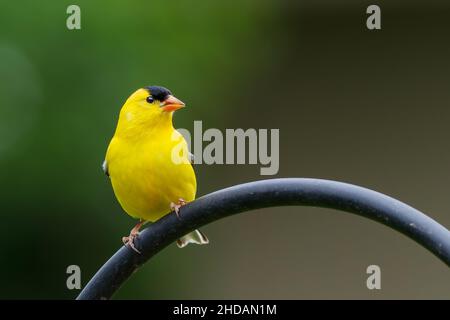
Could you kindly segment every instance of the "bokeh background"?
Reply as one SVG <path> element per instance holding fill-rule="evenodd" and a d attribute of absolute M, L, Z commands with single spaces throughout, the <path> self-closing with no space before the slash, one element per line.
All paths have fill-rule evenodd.
<path fill-rule="evenodd" d="M 339 180 L 369 187 L 397 198 L 427 213 L 448 228 L 450 224 L 450 126 L 450 42 L 450 7 L 447 1 L 375 1 L 382 8 L 382 31 L 366 30 L 366 8 L 372 1 L 274 1 L 262 0 L 218 1 L 200 0 L 142 1 L 1 1 L 0 6 L 0 298 L 74 298 L 79 292 L 66 289 L 66 266 L 73 264 L 81 266 L 83 285 L 121 244 L 121 239 L 136 222 L 122 212 L 100 167 L 122 103 L 136 88 L 152 84 L 165 85 L 190 106 L 174 116 L 176 126 L 191 129 L 195 120 L 203 120 L 203 128 L 280 128 L 280 170 L 277 177 L 313 177 Z M 124 299 L 259 298 L 339 298 L 386 299 L 397 298 L 450 298 L 450 272 L 435 256 L 404 236 L 362 217 L 326 209 L 292 207 L 259 210 L 225 219 L 202 228 L 211 240 L 211 245 L 180 250 L 173 244 L 134 274 L 115 297 Z M 199 196 L 238 183 L 261 179 L 258 165 L 197 165 Z M 370 291 L 366 288 L 366 267 L 372 263 L 382 267 L 382 290 Z M 81 30 L 66 29 L 66 7 L 72 3 L 81 6 Z"/>

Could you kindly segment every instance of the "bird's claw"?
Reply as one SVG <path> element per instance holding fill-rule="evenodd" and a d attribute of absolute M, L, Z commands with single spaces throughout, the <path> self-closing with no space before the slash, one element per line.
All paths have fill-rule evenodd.
<path fill-rule="evenodd" d="M 181 221 L 180 215 L 180 211 L 181 205 L 173 203 L 172 201 L 170 204 L 170 209 L 175 212 L 179 220 L 180 219 Z"/>
<path fill-rule="evenodd" d="M 127 237 L 123 237 L 122 240 L 125 246 L 128 246 L 133 250 L 139 254 L 141 254 L 141 253 L 135 246 L 134 242 L 136 238 L 138 238 L 139 233 L 129 233 L 131 234 Z"/>
<path fill-rule="evenodd" d="M 170 204 L 170 209 L 175 212 L 179 220 L 180 219 L 181 221 L 180 214 L 180 208 L 188 203 L 184 200 L 185 199 L 179 198 L 178 201 L 178 203 L 176 204 L 172 202 Z"/>
<path fill-rule="evenodd" d="M 144 220 L 140 219 L 139 223 L 131 230 L 129 236 L 127 237 L 123 237 L 122 240 L 125 246 L 128 246 L 133 250 L 139 254 L 141 254 L 141 252 L 136 248 L 134 243 L 135 241 L 135 239 L 137 239 L 139 235 L 139 230 L 145 222 Z"/>

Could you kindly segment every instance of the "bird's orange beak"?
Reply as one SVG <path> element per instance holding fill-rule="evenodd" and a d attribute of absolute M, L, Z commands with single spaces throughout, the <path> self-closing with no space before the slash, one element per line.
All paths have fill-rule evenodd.
<path fill-rule="evenodd" d="M 169 95 L 161 104 L 161 109 L 166 112 L 170 112 L 175 111 L 181 108 L 185 107 L 185 105 L 182 101 L 171 95 Z"/>

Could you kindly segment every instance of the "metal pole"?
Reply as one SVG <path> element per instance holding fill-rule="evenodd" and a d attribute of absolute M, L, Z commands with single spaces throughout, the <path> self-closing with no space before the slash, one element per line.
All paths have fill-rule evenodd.
<path fill-rule="evenodd" d="M 259 208 L 282 206 L 309 206 L 331 208 L 356 214 L 377 221 L 402 233 L 418 243 L 433 253 L 450 267 L 450 231 L 429 217 L 417 210 L 401 202 L 383 194 L 361 187 L 344 183 L 318 179 L 287 178 L 257 181 L 234 186 L 204 196 L 185 206 L 181 210 L 181 221 L 174 213 L 168 214 L 142 231 L 136 244 L 142 254 L 139 254 L 127 247 L 122 247 L 100 269 L 81 292 L 77 299 L 109 299 L 130 276 L 135 270 L 147 261 L 154 255 L 180 237 L 195 229 L 219 219 L 235 214 Z"/>

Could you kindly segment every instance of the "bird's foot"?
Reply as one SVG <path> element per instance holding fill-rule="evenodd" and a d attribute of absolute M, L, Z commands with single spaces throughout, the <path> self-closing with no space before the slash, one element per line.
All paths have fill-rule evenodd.
<path fill-rule="evenodd" d="M 136 238 L 138 238 L 139 233 L 135 234 L 130 234 L 129 236 L 125 237 L 122 238 L 123 244 L 127 246 L 128 245 L 131 249 L 140 254 L 142 253 L 135 247 L 135 246 L 134 242 Z"/>
<path fill-rule="evenodd" d="M 188 203 L 184 200 L 185 199 L 179 198 L 178 201 L 178 203 L 176 204 L 172 202 L 170 204 L 170 209 L 175 212 L 179 220 L 180 219 L 181 221 L 180 214 L 180 208 Z"/>
<path fill-rule="evenodd" d="M 135 245 L 135 241 L 138 237 L 139 235 L 139 231 L 140 227 L 144 224 L 144 221 L 140 221 L 130 232 L 129 236 L 125 237 L 122 238 L 122 242 L 123 242 L 125 246 L 129 246 L 131 249 L 140 254 L 142 253 L 137 249 Z"/>

